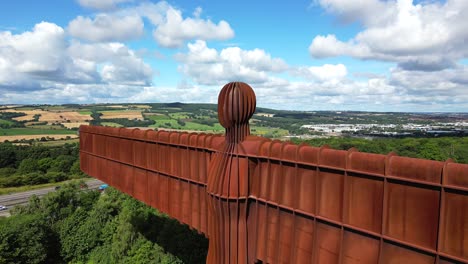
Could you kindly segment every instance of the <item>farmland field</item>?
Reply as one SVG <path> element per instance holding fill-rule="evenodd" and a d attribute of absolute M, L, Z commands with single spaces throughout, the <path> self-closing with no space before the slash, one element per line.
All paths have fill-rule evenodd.
<path fill-rule="evenodd" d="M 63 127 L 59 125 L 44 125 L 38 124 L 40 125 L 28 125 L 27 124 L 28 128 L 35 129 L 52 130 L 61 129 L 59 130 L 63 129 Z"/>
<path fill-rule="evenodd" d="M 19 135 L 1 136 L 0 134 L 0 142 L 10 141 L 21 140 L 28 140 L 32 139 L 32 140 L 44 138 L 48 138 L 56 140 L 60 139 L 73 138 L 78 138 L 78 134 L 39 134 L 37 135 Z"/>
<path fill-rule="evenodd" d="M 52 141 L 43 141 L 45 142 L 39 141 L 34 143 L 34 144 L 46 146 L 59 146 L 63 145 L 67 143 L 69 144 L 74 143 L 79 143 L 79 139 L 77 135 L 75 138 L 75 135 L 70 135 L 71 139 L 59 139 Z M 67 136 L 69 136 L 68 134 Z"/>
<path fill-rule="evenodd" d="M 100 111 L 100 113 L 102 113 L 101 119 L 112 119 L 119 118 L 130 119 L 134 119 L 143 120 L 143 115 L 142 117 L 141 111 L 123 110 L 119 110 L 115 111 Z"/>
<path fill-rule="evenodd" d="M 287 136 L 289 134 L 288 130 L 277 128 L 266 127 L 252 126 L 251 129 L 251 133 L 254 135 L 262 136 L 277 137 Z"/>
<path fill-rule="evenodd" d="M 40 109 L 29 110 L 17 109 L 9 109 L 4 112 L 21 112 L 26 114 L 26 116 L 17 117 L 12 119 L 19 121 L 28 121 L 33 120 L 35 115 L 40 115 L 39 120 L 40 122 L 57 123 L 62 123 L 70 121 L 71 122 L 84 122 L 91 119 L 90 115 L 83 115 L 73 111 L 62 111 L 64 112 L 59 111 L 55 112 L 49 111 L 44 111 Z"/>
<path fill-rule="evenodd" d="M 6 125 L 11 125 L 14 123 L 8 120 L 6 120 L 0 119 L 0 125 L 3 125 L 1 124 Z"/>
<path fill-rule="evenodd" d="M 65 129 L 54 129 L 56 130 L 48 129 L 44 129 L 24 128 L 20 128 L 4 129 L 0 128 L 0 136 L 5 136 L 26 135 L 49 135 L 70 134 L 76 134 L 76 131 L 69 130 Z"/>
<path fill-rule="evenodd" d="M 79 128 L 80 125 L 87 125 L 90 123 L 86 122 L 65 122 L 67 123 L 62 123 L 62 125 L 69 129 L 74 128 Z"/>

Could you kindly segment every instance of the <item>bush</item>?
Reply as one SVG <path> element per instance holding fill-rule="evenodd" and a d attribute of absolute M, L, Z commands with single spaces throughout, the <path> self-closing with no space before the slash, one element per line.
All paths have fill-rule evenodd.
<path fill-rule="evenodd" d="M 49 180 L 47 181 L 52 183 L 55 182 L 59 182 L 67 180 L 68 178 L 67 174 L 66 174 L 62 172 L 58 172 L 51 171 L 47 172 L 47 173 L 45 177 Z"/>

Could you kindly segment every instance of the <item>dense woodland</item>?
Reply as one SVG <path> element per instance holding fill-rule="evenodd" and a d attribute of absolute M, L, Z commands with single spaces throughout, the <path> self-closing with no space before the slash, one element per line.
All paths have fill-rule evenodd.
<path fill-rule="evenodd" d="M 319 138 L 306 140 L 305 142 L 313 146 L 320 146 L 327 145 L 332 148 L 337 149 L 347 150 L 353 147 L 357 148 L 360 152 L 365 152 L 381 154 L 387 154 L 394 151 L 397 155 L 410 157 L 443 161 L 450 159 L 456 162 L 468 164 L 468 137 L 453 137 L 431 138 L 381 138 L 369 140 L 369 139 L 345 137 L 345 138 L 334 137 L 332 138 Z M 295 139 L 294 142 L 299 143 L 304 141 L 300 140 Z"/>
<path fill-rule="evenodd" d="M 174 220 L 170 219 L 148 206 L 110 187 L 104 192 L 79 189 L 82 183 L 75 182 L 66 185 L 57 191 L 50 193 L 41 199 L 32 198 L 28 206 L 14 208 L 11 218 L 0 218 L 0 263 L 129 263 L 204 263 L 206 258 L 208 243 L 207 239 Z"/>
<path fill-rule="evenodd" d="M 36 145 L 32 146 L 24 145 L 16 145 L 9 143 L 0 143 L 0 188 L 9 187 L 16 187 L 26 185 L 34 185 L 46 183 L 60 182 L 66 180 L 76 178 L 81 178 L 85 176 L 80 170 L 79 160 L 78 156 L 79 150 L 78 144 L 67 144 L 55 147 Z"/>

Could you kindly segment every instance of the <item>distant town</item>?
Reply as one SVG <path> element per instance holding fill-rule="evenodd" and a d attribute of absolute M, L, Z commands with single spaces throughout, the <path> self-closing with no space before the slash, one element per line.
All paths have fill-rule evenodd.
<path fill-rule="evenodd" d="M 300 126 L 312 132 L 322 133 L 329 136 L 349 135 L 378 136 L 390 136 L 394 137 L 403 136 L 420 136 L 424 135 L 431 136 L 445 136 L 449 135 L 453 136 L 460 135 L 468 135 L 468 122 L 457 122 L 453 123 L 420 124 L 409 123 L 407 124 L 319 124 L 305 125 Z"/>

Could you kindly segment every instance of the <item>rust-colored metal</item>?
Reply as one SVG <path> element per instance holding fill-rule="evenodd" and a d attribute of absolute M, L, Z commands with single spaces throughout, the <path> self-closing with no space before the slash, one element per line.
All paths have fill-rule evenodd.
<path fill-rule="evenodd" d="M 255 111 L 255 95 L 247 83 L 228 83 L 221 91 L 218 103 L 219 122 L 226 128 L 226 136 L 203 134 L 86 126 L 80 126 L 80 149 L 81 169 L 88 174 L 102 180 L 205 234 L 210 240 L 207 263 L 461 263 L 468 263 L 468 165 L 400 157 L 393 154 L 385 155 L 362 153 L 354 149 L 346 151 L 312 147 L 305 144 L 297 145 L 249 135 L 249 119 Z"/>

